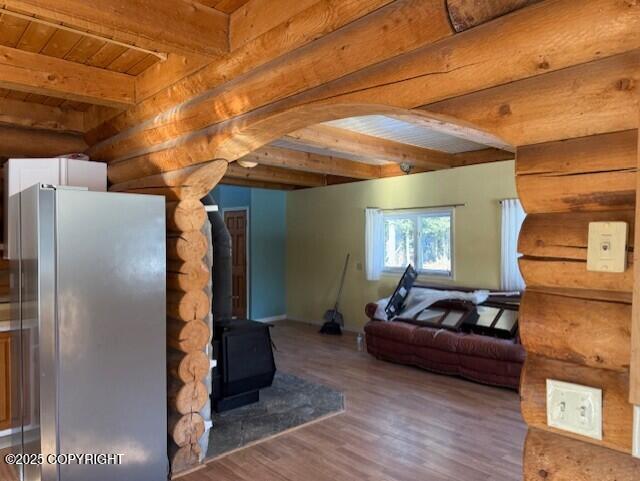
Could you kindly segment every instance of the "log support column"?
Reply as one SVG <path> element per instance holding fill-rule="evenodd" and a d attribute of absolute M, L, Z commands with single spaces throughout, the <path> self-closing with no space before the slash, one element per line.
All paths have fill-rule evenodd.
<path fill-rule="evenodd" d="M 205 420 L 200 413 L 209 402 L 209 393 L 204 382 L 210 370 L 210 365 L 206 350 L 210 349 L 211 333 L 208 321 L 211 315 L 211 235 L 204 206 L 199 200 L 184 200 L 167 203 L 167 310 L 168 320 L 167 329 L 168 363 L 169 455 L 173 474 L 193 467 L 200 463 L 201 451 L 199 441 L 205 432 Z"/>

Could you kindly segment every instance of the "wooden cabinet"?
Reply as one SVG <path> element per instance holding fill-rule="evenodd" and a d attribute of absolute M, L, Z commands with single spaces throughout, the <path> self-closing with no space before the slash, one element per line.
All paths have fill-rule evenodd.
<path fill-rule="evenodd" d="M 11 387 L 12 383 L 12 374 L 11 372 L 13 347 L 15 335 L 10 332 L 0 332 L 0 431 L 11 427 L 12 421 L 12 391 Z"/>

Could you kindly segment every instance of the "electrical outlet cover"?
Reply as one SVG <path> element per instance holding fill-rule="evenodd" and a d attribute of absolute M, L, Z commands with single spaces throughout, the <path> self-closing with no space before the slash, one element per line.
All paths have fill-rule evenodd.
<path fill-rule="evenodd" d="M 551 427 L 598 440 L 602 440 L 602 390 L 594 388 L 547 379 L 547 424 Z"/>

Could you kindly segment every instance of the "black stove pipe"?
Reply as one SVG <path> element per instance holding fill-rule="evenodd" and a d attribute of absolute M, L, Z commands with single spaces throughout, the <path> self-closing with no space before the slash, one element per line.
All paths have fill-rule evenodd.
<path fill-rule="evenodd" d="M 230 234 L 220 213 L 216 212 L 208 212 L 208 218 L 212 227 L 213 259 L 212 280 L 213 302 L 212 312 L 214 322 L 219 322 L 226 319 L 231 319 L 232 315 L 232 243 Z M 203 205 L 217 205 L 215 198 L 210 193 L 202 199 Z"/>

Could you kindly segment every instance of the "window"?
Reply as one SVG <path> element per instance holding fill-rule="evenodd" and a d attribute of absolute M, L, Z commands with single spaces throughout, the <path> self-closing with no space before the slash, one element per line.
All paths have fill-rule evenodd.
<path fill-rule="evenodd" d="M 384 271 L 400 271 L 405 269 L 408 264 L 413 264 L 420 273 L 453 278 L 453 209 L 443 209 L 406 212 L 389 212 L 384 214 Z"/>

